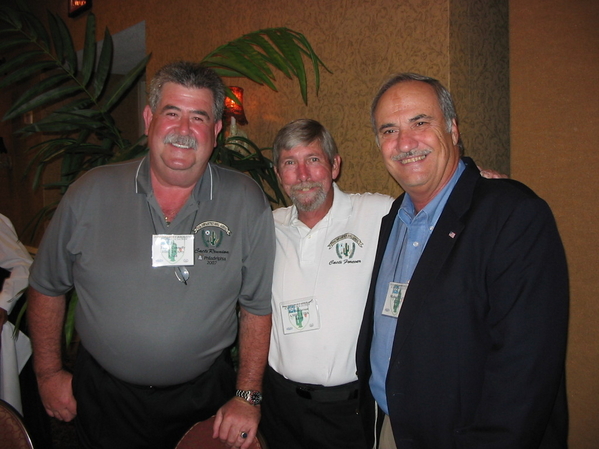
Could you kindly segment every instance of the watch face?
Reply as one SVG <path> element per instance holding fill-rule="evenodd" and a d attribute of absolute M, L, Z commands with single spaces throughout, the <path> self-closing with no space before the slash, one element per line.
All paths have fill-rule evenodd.
<path fill-rule="evenodd" d="M 254 405 L 257 405 L 261 403 L 262 399 L 262 394 L 258 391 L 251 391 L 249 396 L 248 401 Z"/>
<path fill-rule="evenodd" d="M 253 405 L 258 405 L 261 403 L 262 399 L 262 394 L 260 391 L 254 390 L 237 390 L 235 395 L 244 399 L 249 403 Z"/>

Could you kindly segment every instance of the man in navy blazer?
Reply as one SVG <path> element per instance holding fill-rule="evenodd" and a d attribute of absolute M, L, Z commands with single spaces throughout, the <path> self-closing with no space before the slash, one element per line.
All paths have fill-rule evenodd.
<path fill-rule="evenodd" d="M 457 117 L 450 94 L 437 80 L 414 74 L 399 74 L 383 85 L 375 98 L 371 110 L 376 139 L 388 171 L 406 192 L 396 200 L 389 214 L 383 218 L 374 271 L 357 350 L 358 375 L 361 383 L 364 422 L 369 435 L 379 438 L 379 448 L 459 449 L 474 448 L 496 449 L 567 448 L 567 407 L 565 389 L 565 359 L 568 321 L 568 276 L 564 251 L 552 213 L 547 204 L 524 185 L 512 180 L 488 180 L 481 177 L 473 160 L 463 157 Z M 370 407 L 371 393 L 379 407 Z M 377 418 L 379 432 L 374 431 Z"/>

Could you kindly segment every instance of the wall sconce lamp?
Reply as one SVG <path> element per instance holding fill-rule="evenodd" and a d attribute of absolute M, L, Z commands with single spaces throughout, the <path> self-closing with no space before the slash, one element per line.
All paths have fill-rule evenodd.
<path fill-rule="evenodd" d="M 4 143 L 4 141 L 2 137 L 0 137 L 0 168 L 5 168 L 9 170 L 12 168 L 12 165 L 9 153 Z"/>
<path fill-rule="evenodd" d="M 240 125 L 244 125 L 248 124 L 244 111 L 243 106 L 243 88 L 235 86 L 230 86 L 229 88 L 239 101 L 239 104 L 229 97 L 225 97 L 225 117 L 231 119 L 231 126 L 235 126 L 236 123 Z"/>
<path fill-rule="evenodd" d="M 68 0 L 68 17 L 72 18 L 77 16 L 83 12 L 91 8 L 92 4 L 92 0 Z"/>
<path fill-rule="evenodd" d="M 228 97 L 225 97 L 225 109 L 224 114 L 225 120 L 229 122 L 229 126 L 225 133 L 225 137 L 228 139 L 234 138 L 225 146 L 231 150 L 237 151 L 241 154 L 248 154 L 247 142 L 246 143 L 239 139 L 234 139 L 236 137 L 247 139 L 247 134 L 237 126 L 248 124 L 243 107 L 243 88 L 235 86 L 228 87 L 239 101 L 239 103 Z"/>

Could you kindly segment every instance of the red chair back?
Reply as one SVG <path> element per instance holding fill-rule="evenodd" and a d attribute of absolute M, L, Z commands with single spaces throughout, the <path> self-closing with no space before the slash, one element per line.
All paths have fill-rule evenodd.
<path fill-rule="evenodd" d="M 175 449 L 230 449 L 218 439 L 213 439 L 212 437 L 214 417 L 210 418 L 210 419 L 197 423 L 189 429 L 187 433 L 180 440 Z M 268 449 L 260 433 L 251 444 L 250 449 Z"/>
<path fill-rule="evenodd" d="M 0 449 L 34 449 L 32 442 L 26 429 L 19 413 L 8 403 L 0 399 Z"/>

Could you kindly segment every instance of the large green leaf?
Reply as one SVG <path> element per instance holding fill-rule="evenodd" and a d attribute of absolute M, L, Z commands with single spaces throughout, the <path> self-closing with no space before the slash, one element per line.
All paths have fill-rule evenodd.
<path fill-rule="evenodd" d="M 238 77 L 245 77 L 259 84 L 265 85 L 276 91 L 273 72 L 269 65 L 291 78 L 295 77 L 298 81 L 303 100 L 307 104 L 307 76 L 303 61 L 304 56 L 311 61 L 315 76 L 317 93 L 319 88 L 320 79 L 318 70 L 320 65 L 326 68 L 302 34 L 286 28 L 269 28 L 250 33 L 217 48 L 202 59 L 202 64 L 214 68 L 221 76 Z"/>
<path fill-rule="evenodd" d="M 242 39 L 231 43 L 232 48 L 237 50 L 237 52 L 242 54 L 245 60 L 257 67 L 266 74 L 269 78 L 274 79 L 274 75 L 268 64 L 270 63 L 269 59 L 265 57 L 264 53 L 257 51 L 250 41 L 247 41 Z"/>
<path fill-rule="evenodd" d="M 296 41 L 300 42 L 301 46 L 300 47 L 302 52 L 311 59 L 314 72 L 315 76 L 315 80 L 316 92 L 318 93 L 320 86 L 320 75 L 319 66 L 322 65 L 328 72 L 328 69 L 314 51 L 311 46 L 311 45 L 304 35 L 297 33 L 293 36 Z"/>
<path fill-rule="evenodd" d="M 87 18 L 87 22 L 83 52 L 81 71 L 82 78 L 81 79 L 81 84 L 86 87 L 90 80 L 95 67 L 96 51 L 95 32 L 96 34 L 95 17 L 93 14 L 89 14 Z"/>
<path fill-rule="evenodd" d="M 50 50 L 50 38 L 41 21 L 31 13 L 25 13 L 23 17 L 29 29 L 31 35 L 33 39 L 37 40 L 39 45 L 46 51 Z"/>
<path fill-rule="evenodd" d="M 299 84 L 302 97 L 305 103 L 307 103 L 307 78 L 303 61 L 302 55 L 292 36 L 287 33 L 283 33 L 276 31 L 267 31 L 267 35 L 276 46 L 287 61 L 291 70 L 298 79 Z"/>
<path fill-rule="evenodd" d="M 65 45 L 63 42 L 63 36 L 61 33 L 60 28 L 58 24 L 56 16 L 48 11 L 48 21 L 53 44 L 54 48 L 54 51 L 58 61 L 61 63 L 64 61 L 64 51 Z"/>
<path fill-rule="evenodd" d="M 9 30 L 17 31 L 22 29 L 23 27 L 22 19 L 25 13 L 21 11 L 16 11 L 9 7 L 4 5 L 0 5 L 0 14 L 2 14 L 2 20 L 6 23 L 12 26 Z"/>
<path fill-rule="evenodd" d="M 85 97 L 86 98 L 79 98 L 58 108 L 55 112 L 57 113 L 64 112 L 74 111 L 83 109 L 87 109 L 95 105 L 93 99 Z"/>
<path fill-rule="evenodd" d="M 288 68 L 284 58 L 281 55 L 265 38 L 258 34 L 254 35 L 248 35 L 243 38 L 259 47 L 265 53 L 269 63 L 285 74 L 288 78 L 292 78 L 292 75 Z"/>
<path fill-rule="evenodd" d="M 38 61 L 40 62 L 35 62 L 28 65 L 7 75 L 0 83 L 0 88 L 4 88 L 16 82 L 20 81 L 25 80 L 31 76 L 37 74 L 42 71 L 55 68 L 55 64 L 51 61 Z M 3 120 L 7 119 L 6 115 Z"/>
<path fill-rule="evenodd" d="M 17 108 L 26 103 L 33 98 L 39 95 L 47 90 L 57 86 L 69 80 L 69 77 L 66 73 L 62 72 L 55 75 L 50 76 L 44 79 L 36 84 L 22 95 L 12 106 L 13 108 Z"/>
<path fill-rule="evenodd" d="M 67 311 L 65 318 L 64 329 L 66 345 L 69 346 L 73 339 L 75 328 L 75 314 L 78 301 L 76 290 L 72 290 L 69 300 Z"/>
<path fill-rule="evenodd" d="M 65 23 L 59 16 L 55 16 L 58 35 L 60 36 L 63 54 L 57 54 L 60 61 L 64 61 L 67 65 L 63 67 L 71 74 L 75 75 L 77 71 L 77 58 L 73 43 L 73 41 L 69 31 Z"/>
<path fill-rule="evenodd" d="M 39 107 L 54 103 L 68 96 L 81 92 L 80 86 L 76 85 L 69 85 L 67 86 L 62 86 L 46 92 L 34 98 L 33 99 L 17 108 L 11 107 L 4 117 L 4 121 L 18 116 Z"/>
<path fill-rule="evenodd" d="M 110 111 L 115 104 L 118 103 L 127 92 L 130 87 L 132 87 L 139 78 L 145 71 L 149 59 L 152 55 L 148 55 L 140 61 L 134 68 L 129 71 L 115 88 L 104 105 L 103 110 L 106 111 Z"/>
<path fill-rule="evenodd" d="M 104 90 L 106 86 L 112 63 L 113 53 L 113 40 L 107 28 L 105 31 L 102 48 L 98 62 L 93 84 L 94 99 L 96 102 Z"/>
<path fill-rule="evenodd" d="M 5 62 L 2 67 L 2 70 L 5 74 L 14 70 L 18 70 L 23 65 L 39 58 L 40 57 L 44 56 L 44 52 L 39 50 L 21 51 L 17 56 Z M 26 65 L 25 69 L 28 67 Z"/>
<path fill-rule="evenodd" d="M 243 76 L 259 84 L 267 86 L 276 91 L 276 87 L 269 78 L 267 74 L 265 74 L 253 64 L 249 62 L 244 58 L 243 54 L 236 49 L 231 48 L 226 55 L 220 56 L 215 56 L 204 62 L 218 72 L 220 67 L 226 68 L 237 74 L 235 76 L 239 77 Z"/>
<path fill-rule="evenodd" d="M 26 46 L 31 43 L 31 40 L 27 38 L 15 37 L 10 38 L 6 37 L 0 41 L 0 53 L 4 53 L 14 48 L 18 47 L 22 48 Z"/>

